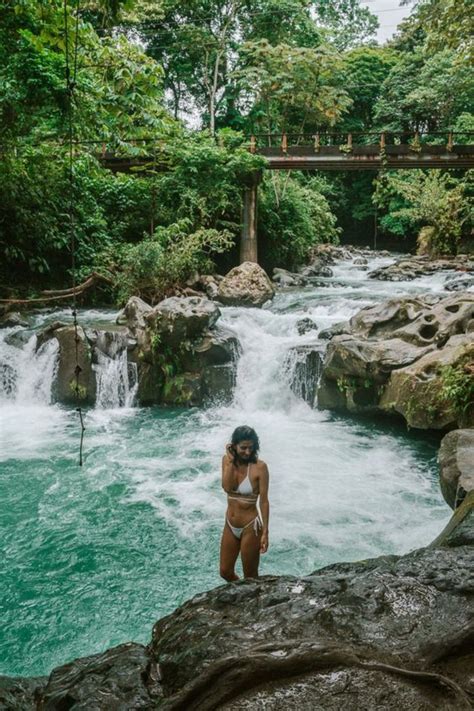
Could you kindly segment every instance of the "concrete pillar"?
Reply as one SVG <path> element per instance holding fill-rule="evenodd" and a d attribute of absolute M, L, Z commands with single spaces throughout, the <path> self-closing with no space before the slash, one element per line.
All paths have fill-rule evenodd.
<path fill-rule="evenodd" d="M 243 211 L 240 252 L 240 263 L 245 261 L 258 262 L 257 237 L 257 205 L 258 185 L 261 179 L 261 173 L 255 173 L 244 189 L 243 202 Z"/>

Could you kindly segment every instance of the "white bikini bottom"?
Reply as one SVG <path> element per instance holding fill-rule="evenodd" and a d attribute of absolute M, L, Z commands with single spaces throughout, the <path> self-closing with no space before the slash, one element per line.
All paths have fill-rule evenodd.
<path fill-rule="evenodd" d="M 226 521 L 229 527 L 236 538 L 240 540 L 243 530 L 249 526 L 253 526 L 254 532 L 257 537 L 259 529 L 263 527 L 263 525 L 258 514 L 254 519 L 244 526 L 242 527 L 238 527 L 232 526 L 226 517 Z"/>

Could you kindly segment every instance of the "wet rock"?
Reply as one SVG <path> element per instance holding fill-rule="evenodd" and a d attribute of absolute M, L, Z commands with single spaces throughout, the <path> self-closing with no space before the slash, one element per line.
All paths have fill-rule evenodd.
<path fill-rule="evenodd" d="M 297 329 L 299 335 L 303 335 L 307 333 L 318 329 L 318 325 L 309 317 L 306 317 L 299 320 L 296 325 Z"/>
<path fill-rule="evenodd" d="M 159 337 L 162 342 L 174 347 L 186 340 L 191 340 L 200 336 L 217 322 L 220 315 L 220 311 L 217 305 L 204 297 L 171 297 L 162 301 L 144 316 L 146 323 L 151 333 Z"/>
<path fill-rule="evenodd" d="M 0 676 L 0 708 L 6 711 L 37 711 L 37 704 L 38 698 L 42 690 L 46 685 L 48 677 L 35 677 L 28 678 Z"/>
<path fill-rule="evenodd" d="M 282 287 L 288 287 L 303 286 L 307 284 L 307 279 L 297 273 L 290 272 L 284 269 L 278 268 L 274 268 L 273 273 L 273 281 L 277 284 Z"/>
<path fill-rule="evenodd" d="M 266 273 L 258 264 L 251 262 L 245 262 L 230 271 L 219 284 L 218 297 L 221 302 L 226 305 L 237 306 L 253 306 L 257 307 L 261 306 L 266 302 L 272 299 L 275 293 L 275 289 Z"/>
<path fill-rule="evenodd" d="M 9 312 L 4 315 L 0 317 L 0 328 L 18 327 L 17 326 L 26 328 L 30 325 L 28 321 L 18 312 Z"/>
<path fill-rule="evenodd" d="M 354 259 L 353 264 L 357 266 L 366 265 L 368 264 L 368 260 L 366 258 L 362 257 L 358 257 Z"/>
<path fill-rule="evenodd" d="M 474 276 L 460 276 L 448 280 L 445 284 L 445 289 L 449 291 L 463 291 L 474 287 Z"/>
<path fill-rule="evenodd" d="M 345 333 L 349 333 L 350 329 L 349 321 L 342 321 L 344 322 L 339 322 L 330 327 L 326 329 L 321 330 L 318 335 L 320 340 L 329 340 L 335 336 L 340 335 Z"/>
<path fill-rule="evenodd" d="M 45 711 L 58 711 L 58 709 L 74 709 L 86 711 L 93 709 L 111 709 L 125 711 L 131 709 L 153 709 L 162 697 L 156 667 L 150 659 L 146 649 L 141 644 L 127 643 L 106 651 L 105 653 L 79 659 L 53 670 L 46 686 L 41 694 L 39 707 Z"/>
<path fill-rule="evenodd" d="M 305 577 L 273 576 L 238 581 L 197 596 L 155 625 L 150 650 L 160 667 L 162 688 L 167 709 L 207 710 L 217 708 L 260 708 L 259 702 L 263 697 L 267 708 L 339 709 L 344 708 L 385 708 L 388 698 L 400 708 L 441 708 L 453 711 L 471 707 L 467 691 L 472 672 L 472 629 L 470 621 L 473 589 L 469 566 L 472 550 L 467 546 L 424 549 L 402 556 L 387 556 L 358 562 L 331 565 Z M 375 706 L 367 705 L 367 699 L 374 700 Z"/>
<path fill-rule="evenodd" d="M 96 395 L 96 380 L 92 365 L 92 352 L 84 331 L 80 326 L 77 330 L 77 363 L 76 354 L 75 330 L 73 325 L 54 329 L 54 336 L 57 340 L 59 345 L 58 367 L 56 377 L 53 386 L 54 399 L 64 404 L 94 404 Z M 79 368 L 78 377 L 76 382 L 76 367 Z"/>
<path fill-rule="evenodd" d="M 442 440 L 438 456 L 440 468 L 440 485 L 444 498 L 451 508 L 456 508 L 465 498 L 467 493 L 474 491 L 474 429 L 458 429 L 448 433 Z"/>
<path fill-rule="evenodd" d="M 440 271 L 458 269 L 464 271 L 474 271 L 474 263 L 467 260 L 460 255 L 457 257 L 448 257 L 441 259 L 430 259 L 425 256 L 420 256 L 404 257 L 398 260 L 393 264 L 377 269 L 369 273 L 369 278 L 390 281 L 401 281 L 410 280 Z"/>
<path fill-rule="evenodd" d="M 332 277 L 333 273 L 332 269 L 320 259 L 316 259 L 309 265 L 304 267 L 300 270 L 300 274 L 304 277 Z"/>

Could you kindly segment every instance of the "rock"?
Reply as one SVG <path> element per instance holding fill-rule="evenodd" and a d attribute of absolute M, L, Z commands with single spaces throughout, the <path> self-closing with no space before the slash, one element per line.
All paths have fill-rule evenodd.
<path fill-rule="evenodd" d="M 317 325 L 310 317 L 306 317 L 299 320 L 296 325 L 297 329 L 299 335 L 303 335 L 308 332 L 319 329 Z"/>
<path fill-rule="evenodd" d="M 132 296 L 128 301 L 125 307 L 118 315 L 115 322 L 119 325 L 125 325 L 132 335 L 136 335 L 138 330 L 146 329 L 146 316 L 152 312 L 152 307 L 140 298 L 136 296 Z"/>
<path fill-rule="evenodd" d="M 35 677 L 28 678 L 0 676 L 0 708 L 6 711 L 36 711 L 38 707 L 37 702 L 38 697 L 42 690 L 46 685 L 48 677 Z"/>
<path fill-rule="evenodd" d="M 62 321 L 56 320 L 51 323 L 45 328 L 37 333 L 36 348 L 36 352 L 49 340 L 55 336 L 55 331 L 61 328 L 70 327 L 67 323 Z"/>
<path fill-rule="evenodd" d="M 444 285 L 446 290 L 451 291 L 463 291 L 474 287 L 474 276 L 462 276 L 449 279 Z"/>
<path fill-rule="evenodd" d="M 292 273 L 287 270 L 279 268 L 274 268 L 273 281 L 277 284 L 282 287 L 286 287 L 303 286 L 308 283 L 306 278 L 297 273 Z"/>
<path fill-rule="evenodd" d="M 359 257 L 354 259 L 353 264 L 357 266 L 363 265 L 367 265 L 368 263 L 367 259 L 363 257 Z"/>
<path fill-rule="evenodd" d="M 127 643 L 108 650 L 104 653 L 76 660 L 53 670 L 45 687 L 41 692 L 39 707 L 44 711 L 56 711 L 60 709 L 81 709 L 85 711 L 91 709 L 110 709 L 119 710 L 155 708 L 162 696 L 156 666 L 150 658 L 145 647 L 139 644 Z"/>
<path fill-rule="evenodd" d="M 448 257 L 441 259 L 431 259 L 426 256 L 415 256 L 409 257 L 405 256 L 394 263 L 390 265 L 379 268 L 369 273 L 369 278 L 392 281 L 401 281 L 410 280 L 439 271 L 458 269 L 465 271 L 468 270 L 474 270 L 474 265 L 464 259 L 460 255 L 457 257 Z"/>
<path fill-rule="evenodd" d="M 26 328 L 30 325 L 28 321 L 18 312 L 8 312 L 0 318 L 0 328 L 18 327 L 17 326 Z"/>
<path fill-rule="evenodd" d="M 399 338 L 379 340 L 357 339 L 350 335 L 341 335 L 333 338 L 328 346 L 325 359 L 324 370 L 326 377 L 335 380 L 345 377 L 367 378 L 378 384 L 386 383 L 392 371 L 410 364 L 418 358 L 431 350 L 430 346 L 423 348 L 405 342 Z"/>
<path fill-rule="evenodd" d="M 8 345 L 10 345 L 18 348 L 22 348 L 31 338 L 33 334 L 33 330 L 20 329 L 22 330 L 16 330 L 12 332 L 5 337 L 4 342 Z"/>
<path fill-rule="evenodd" d="M 388 412 L 397 412 L 403 416 L 409 426 L 424 429 L 447 429 L 474 424 L 472 406 L 464 411 L 459 410 L 448 391 L 444 393 L 443 388 L 446 376 L 446 369 L 461 371 L 465 363 L 474 363 L 474 340 L 469 336 L 458 335 L 451 338 L 442 350 L 431 351 L 407 367 L 393 372 L 379 402 L 380 408 Z"/>
<path fill-rule="evenodd" d="M 339 322 L 330 327 L 326 329 L 321 330 L 318 335 L 319 339 L 324 340 L 329 340 L 335 336 L 340 335 L 345 333 L 349 333 L 350 329 L 349 322 L 345 321 L 343 322 Z"/>
<path fill-rule="evenodd" d="M 322 357 L 317 345 L 300 345 L 290 349 L 285 361 L 285 369 L 290 372 L 290 386 L 295 395 L 306 401 L 312 407 L 314 406 L 318 381 L 320 376 L 322 361 Z"/>
<path fill-rule="evenodd" d="M 332 277 L 333 273 L 332 269 L 325 264 L 322 260 L 316 259 L 309 266 L 304 267 L 300 270 L 300 274 L 304 277 Z"/>
<path fill-rule="evenodd" d="M 444 429 L 464 426 L 472 420 L 470 410 L 463 415 L 454 402 L 441 401 L 439 392 L 442 388 L 444 368 L 461 368 L 471 352 L 465 349 L 472 341 L 470 334 L 474 331 L 474 294 L 467 293 L 443 298 L 420 298 L 394 299 L 362 309 L 345 324 L 337 325 L 342 335 L 334 336 L 327 349 L 318 394 L 318 407 L 353 412 L 381 412 L 402 415 L 412 427 Z M 320 338 L 332 336 L 334 330 L 329 329 L 327 333 L 321 332 Z"/>
<path fill-rule="evenodd" d="M 474 491 L 474 429 L 461 429 L 449 432 L 442 440 L 438 456 L 440 468 L 440 485 L 444 498 L 451 508 L 456 509 L 468 493 Z"/>
<path fill-rule="evenodd" d="M 75 330 L 72 325 L 55 329 L 53 333 L 59 344 L 58 369 L 53 387 L 54 399 L 62 403 L 71 404 L 94 404 L 96 393 L 96 381 L 92 366 L 92 353 L 84 331 L 80 326 L 77 330 L 78 337 L 77 362 L 80 369 L 78 380 L 78 390 L 76 394 L 76 357 Z"/>
<path fill-rule="evenodd" d="M 253 306 L 258 307 L 263 305 L 267 301 L 273 298 L 275 291 L 273 286 L 265 271 L 258 264 L 251 262 L 245 262 L 230 271 L 219 284 L 218 297 L 221 302 L 226 305 L 237 306 Z"/>
<path fill-rule="evenodd" d="M 205 332 L 201 339 L 195 341 L 189 350 L 183 351 L 182 363 L 185 369 L 196 370 L 210 366 L 221 365 L 236 362 L 240 354 L 240 345 L 238 340 L 233 333 L 222 327 Z"/>
<path fill-rule="evenodd" d="M 186 340 L 191 340 L 200 336 L 217 322 L 220 315 L 220 311 L 217 305 L 204 297 L 171 297 L 162 301 L 146 314 L 145 321 L 151 333 L 159 337 L 162 342 L 174 347 Z"/>
<path fill-rule="evenodd" d="M 155 625 L 150 650 L 160 669 L 162 689 L 168 708 L 205 711 L 216 708 L 237 709 L 322 709 L 326 710 L 391 708 L 414 709 L 442 708 L 457 711 L 470 708 L 467 691 L 472 674 L 471 617 L 472 608 L 471 547 L 461 546 L 422 549 L 404 556 L 384 556 L 375 559 L 331 565 L 305 577 L 269 576 L 227 584 L 193 598 Z"/>
<path fill-rule="evenodd" d="M 232 401 L 234 391 L 236 383 L 236 370 L 234 364 L 228 364 L 211 366 L 204 369 L 202 380 L 202 396 L 204 404 L 225 404 Z"/>

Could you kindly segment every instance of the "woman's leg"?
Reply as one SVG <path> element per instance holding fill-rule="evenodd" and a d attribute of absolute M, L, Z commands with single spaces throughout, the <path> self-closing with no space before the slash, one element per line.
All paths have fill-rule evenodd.
<path fill-rule="evenodd" d="M 235 572 L 235 563 L 239 554 L 241 541 L 233 534 L 226 522 L 224 525 L 224 530 L 222 535 L 220 553 L 220 576 L 229 582 L 240 579 Z"/>
<path fill-rule="evenodd" d="M 255 534 L 254 526 L 252 525 L 245 529 L 242 534 L 240 545 L 242 565 L 245 579 L 250 577 L 254 578 L 258 577 L 258 570 L 260 555 L 260 542 L 262 530 L 261 526 L 258 527 L 258 535 Z"/>

